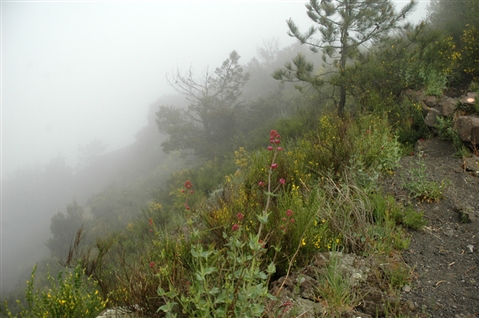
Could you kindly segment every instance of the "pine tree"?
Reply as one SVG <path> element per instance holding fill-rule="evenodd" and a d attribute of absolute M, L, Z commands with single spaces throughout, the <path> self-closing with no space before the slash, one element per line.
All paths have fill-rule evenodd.
<path fill-rule="evenodd" d="M 322 69 L 319 74 L 315 74 L 313 63 L 306 61 L 305 57 L 300 54 L 294 58 L 292 62 L 287 63 L 283 69 L 276 70 L 272 77 L 284 81 L 299 81 L 308 83 L 318 89 L 326 82 L 339 87 L 338 115 L 343 116 L 346 100 L 346 82 L 345 73 L 348 62 L 353 61 L 360 49 L 366 49 L 397 28 L 400 27 L 406 16 L 414 7 L 416 2 L 412 0 L 397 13 L 391 0 L 311 0 L 306 6 L 308 16 L 315 24 L 306 32 L 302 34 L 291 18 L 287 22 L 290 36 L 298 39 L 302 45 L 306 45 L 315 53 L 322 52 Z M 319 39 L 313 36 L 319 34 Z"/>

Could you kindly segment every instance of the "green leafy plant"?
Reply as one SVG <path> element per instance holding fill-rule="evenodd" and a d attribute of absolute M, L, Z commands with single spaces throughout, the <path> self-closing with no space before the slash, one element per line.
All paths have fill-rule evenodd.
<path fill-rule="evenodd" d="M 442 140 L 452 141 L 457 151 L 454 155 L 461 158 L 470 156 L 470 153 L 467 148 L 466 148 L 457 131 L 454 127 L 453 118 L 447 118 L 437 117 L 437 123 L 436 127 L 438 134 L 439 138 Z"/>
<path fill-rule="evenodd" d="M 409 191 L 411 196 L 420 200 L 424 202 L 432 202 L 440 200 L 443 196 L 444 190 L 448 185 L 450 181 L 444 180 L 440 182 L 434 181 L 430 181 L 429 182 L 425 164 L 423 160 L 420 159 L 416 161 L 417 167 L 410 169 L 409 174 L 409 178 L 403 181 L 403 186 Z"/>
<path fill-rule="evenodd" d="M 181 313 L 196 317 L 259 317 L 263 315 L 265 309 L 264 304 L 265 299 L 275 299 L 268 291 L 268 280 L 276 270 L 274 260 L 266 264 L 267 245 L 271 234 L 267 227 L 270 216 L 270 205 L 278 190 L 286 182 L 282 177 L 278 182 L 278 186 L 273 186 L 273 174 L 278 169 L 277 156 L 283 149 L 280 145 L 280 135 L 274 130 L 270 131 L 270 144 L 268 148 L 272 155 L 268 168 L 267 181 L 261 181 L 259 186 L 264 187 L 266 202 L 262 212 L 256 215 L 259 225 L 256 231 L 248 231 L 245 215 L 240 212 L 236 214 L 236 219 L 228 233 L 223 231 L 223 238 L 226 242 L 222 248 L 214 246 L 205 247 L 201 241 L 200 232 L 196 229 L 191 229 L 191 240 L 197 242 L 191 246 L 191 261 L 189 265 L 191 272 L 187 290 L 182 290 L 171 281 L 169 273 L 161 270 L 157 275 L 161 282 L 168 281 L 168 287 L 164 289 L 161 285 L 158 289 L 158 295 L 164 299 L 165 304 L 158 309 L 170 317 L 174 317 L 178 314 L 177 305 L 181 308 Z M 186 196 L 185 209 L 190 210 L 188 200 L 190 192 L 183 191 Z M 187 190 L 192 189 L 192 184 L 188 179 L 184 185 Z M 286 213 L 290 217 L 289 222 L 294 224 L 293 211 Z M 246 164 L 238 152 L 237 161 L 242 165 Z M 278 252 L 278 248 L 270 244 L 270 248 Z M 245 237 L 243 231 L 249 232 Z"/>

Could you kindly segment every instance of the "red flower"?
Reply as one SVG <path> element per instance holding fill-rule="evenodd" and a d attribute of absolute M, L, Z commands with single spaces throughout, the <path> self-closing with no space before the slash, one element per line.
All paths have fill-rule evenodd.
<path fill-rule="evenodd" d="M 270 151 L 274 150 L 273 149 L 273 147 L 272 146 L 268 146 L 267 150 Z"/>
<path fill-rule="evenodd" d="M 232 231 L 235 231 L 239 229 L 239 225 L 235 223 L 232 227 Z"/>
<path fill-rule="evenodd" d="M 276 130 L 271 130 L 270 133 L 270 139 L 279 139 L 280 137 L 280 136 Z"/>
<path fill-rule="evenodd" d="M 291 217 L 292 216 L 294 212 L 290 209 L 286 211 L 286 215 L 289 217 Z"/>
<path fill-rule="evenodd" d="M 241 221 L 244 217 L 245 216 L 241 213 L 238 213 L 237 216 L 236 215 L 238 221 Z"/>
<path fill-rule="evenodd" d="M 294 223 L 295 221 L 294 217 L 293 219 L 292 217 L 290 220 L 291 223 Z"/>
<path fill-rule="evenodd" d="M 192 184 L 190 180 L 186 180 L 184 186 L 184 187 L 188 189 L 192 188 L 193 185 Z"/>
<path fill-rule="evenodd" d="M 277 151 L 282 151 L 283 149 L 283 148 L 279 146 L 278 148 L 277 146 Z"/>
<path fill-rule="evenodd" d="M 271 166 L 272 169 L 276 169 L 278 165 L 276 164 L 278 163 L 273 163 Z"/>
<path fill-rule="evenodd" d="M 279 183 L 282 185 L 284 185 L 286 181 L 284 180 L 286 179 L 283 178 L 279 179 Z"/>
<path fill-rule="evenodd" d="M 258 184 L 258 186 L 262 187 L 266 185 L 265 184 L 263 181 L 259 181 Z"/>
<path fill-rule="evenodd" d="M 154 268 L 155 264 L 153 261 L 149 263 L 151 264 L 150 265 L 149 264 L 150 268 Z"/>

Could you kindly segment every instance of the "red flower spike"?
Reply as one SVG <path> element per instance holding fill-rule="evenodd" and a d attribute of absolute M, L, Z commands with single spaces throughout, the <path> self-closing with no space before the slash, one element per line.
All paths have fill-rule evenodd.
<path fill-rule="evenodd" d="M 265 184 L 263 181 L 259 181 L 258 184 L 258 186 L 262 187 L 266 185 Z"/>
<path fill-rule="evenodd" d="M 295 221 L 295 219 L 291 218 L 290 221 L 292 223 L 296 222 Z"/>
<path fill-rule="evenodd" d="M 278 148 L 277 146 L 277 151 L 282 151 L 283 149 L 283 148 L 279 146 Z"/>
<path fill-rule="evenodd" d="M 235 231 L 239 229 L 239 225 L 235 223 L 232 227 L 232 231 Z"/>
<path fill-rule="evenodd" d="M 281 178 L 279 181 L 280 184 L 283 185 L 284 185 L 286 181 L 285 180 L 284 178 Z"/>
<path fill-rule="evenodd" d="M 190 194 L 194 194 L 194 190 L 190 190 Z"/>
<path fill-rule="evenodd" d="M 278 163 L 273 163 L 271 166 L 272 169 L 276 169 L 278 165 L 276 164 Z"/>
<path fill-rule="evenodd" d="M 241 221 L 244 217 L 245 216 L 241 213 L 238 213 L 236 216 L 238 221 Z"/>
<path fill-rule="evenodd" d="M 273 149 L 273 147 L 272 146 L 268 146 L 267 150 L 270 151 L 274 150 Z"/>
<path fill-rule="evenodd" d="M 150 268 L 152 268 L 153 269 L 155 265 L 155 263 L 154 262 L 150 262 L 150 266 L 149 264 Z"/>
<path fill-rule="evenodd" d="M 277 131 L 275 130 L 271 130 L 270 133 L 270 139 L 278 138 L 279 135 Z"/>
<path fill-rule="evenodd" d="M 286 215 L 289 217 L 290 217 L 295 213 L 290 209 L 286 211 Z"/>
<path fill-rule="evenodd" d="M 184 184 L 184 187 L 188 189 L 192 188 L 193 185 L 192 184 L 190 180 L 186 180 Z"/>

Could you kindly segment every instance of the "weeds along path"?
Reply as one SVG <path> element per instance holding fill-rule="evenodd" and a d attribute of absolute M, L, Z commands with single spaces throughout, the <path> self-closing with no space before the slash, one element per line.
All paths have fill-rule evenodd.
<path fill-rule="evenodd" d="M 404 252 L 404 259 L 413 271 L 413 280 L 410 287 L 402 291 L 402 298 L 413 306 L 415 317 L 479 317 L 479 174 L 462 169 L 462 159 L 453 156 L 455 151 L 451 143 L 433 138 L 418 142 L 415 154 L 401 159 L 401 166 L 393 177 L 384 182 L 385 190 L 404 203 L 414 205 L 417 210 L 422 211 L 428 223 L 422 231 L 413 231 L 410 247 Z M 435 202 L 422 202 L 416 199 L 412 199 L 404 187 L 404 182 L 414 169 L 422 164 L 425 168 L 427 181 L 445 182 L 444 196 Z"/>

